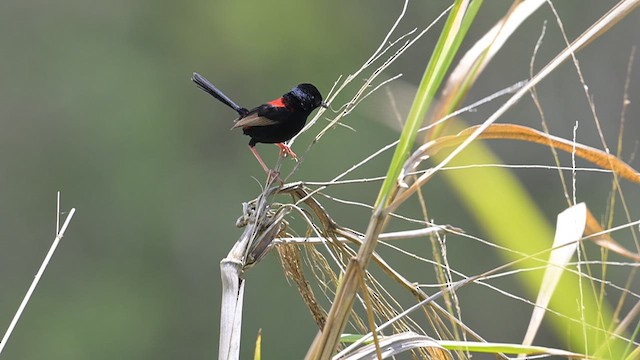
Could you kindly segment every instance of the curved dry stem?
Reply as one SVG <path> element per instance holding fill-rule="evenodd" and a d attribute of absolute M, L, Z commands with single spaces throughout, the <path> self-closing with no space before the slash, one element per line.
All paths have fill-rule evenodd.
<path fill-rule="evenodd" d="M 490 124 L 476 139 L 484 139 L 518 140 L 546 145 L 568 153 L 572 153 L 604 169 L 609 170 L 621 177 L 636 183 L 640 183 L 640 173 L 636 170 L 615 156 L 604 151 L 542 132 L 525 126 L 512 124 Z M 400 203 L 429 181 L 435 172 L 429 172 L 422 176 L 410 186 L 403 182 L 405 177 L 414 171 L 421 162 L 444 148 L 456 146 L 468 139 L 480 126 L 473 126 L 462 131 L 456 135 L 444 136 L 423 145 L 411 155 L 400 177 L 401 184 L 406 189 L 400 191 L 394 203 Z"/>
<path fill-rule="evenodd" d="M 288 184 L 281 188 L 279 192 L 289 194 L 299 201 L 304 203 L 309 207 L 320 223 L 319 232 L 323 234 L 326 239 L 330 240 L 331 245 L 340 249 L 340 251 L 346 251 L 345 246 L 336 240 L 340 236 L 345 238 L 357 246 L 361 246 L 365 236 L 350 229 L 342 227 L 335 222 L 320 203 L 316 199 L 312 197 L 309 190 L 299 183 L 295 184 Z M 388 276 L 399 284 L 419 301 L 423 301 L 430 297 L 416 283 L 409 280 L 390 266 L 380 255 L 374 252 L 372 259 L 375 264 Z M 430 315 L 433 320 L 440 324 L 444 328 L 442 321 L 443 318 L 452 322 L 456 325 L 469 336 L 479 341 L 486 341 L 482 337 L 437 303 L 431 302 L 428 309 L 425 309 Z M 317 309 L 309 307 L 311 312 L 317 314 Z M 325 313 L 321 318 L 323 325 L 326 320 Z M 442 228 L 443 231 L 453 231 L 449 228 Z M 307 291 L 302 297 L 310 295 Z M 303 284 L 304 280 L 299 280 Z"/>
<path fill-rule="evenodd" d="M 503 18 L 496 23 L 491 29 L 466 52 L 450 75 L 442 90 L 442 98 L 435 104 L 432 120 L 440 119 L 452 111 L 462 100 L 486 67 L 510 37 L 529 16 L 533 13 L 543 4 L 544 0 L 516 2 Z M 438 126 L 431 129 L 426 139 L 432 139 L 443 126 Z"/>

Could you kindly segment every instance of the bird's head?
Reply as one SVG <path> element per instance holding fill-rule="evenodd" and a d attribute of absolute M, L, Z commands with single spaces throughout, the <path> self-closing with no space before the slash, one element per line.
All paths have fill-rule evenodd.
<path fill-rule="evenodd" d="M 316 108 L 321 106 L 326 108 L 327 104 L 323 101 L 322 96 L 319 91 L 313 84 L 304 83 L 296 86 L 289 92 L 284 96 L 295 106 L 301 109 L 310 113 Z"/>

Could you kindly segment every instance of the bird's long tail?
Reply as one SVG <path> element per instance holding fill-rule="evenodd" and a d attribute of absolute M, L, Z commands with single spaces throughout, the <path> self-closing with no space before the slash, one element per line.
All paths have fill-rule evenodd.
<path fill-rule="evenodd" d="M 246 108 L 241 107 L 234 102 L 205 78 L 197 73 L 193 72 L 192 81 L 202 90 L 213 96 L 215 98 L 236 111 L 242 117 L 246 115 L 248 111 Z"/>

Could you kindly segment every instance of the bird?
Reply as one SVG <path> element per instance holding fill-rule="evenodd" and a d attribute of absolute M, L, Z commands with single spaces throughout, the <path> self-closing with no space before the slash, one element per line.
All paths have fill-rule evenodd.
<path fill-rule="evenodd" d="M 306 83 L 299 84 L 280 97 L 249 110 L 238 105 L 200 74 L 193 72 L 192 81 L 201 89 L 237 112 L 239 116 L 230 130 L 241 128 L 244 134 L 250 136 L 249 148 L 267 174 L 271 174 L 271 170 L 266 165 L 255 148 L 257 143 L 272 143 L 280 148 L 280 156 L 288 155 L 297 160 L 297 155 L 284 143 L 292 138 L 302 130 L 309 115 L 318 107 L 328 108 L 319 91 L 314 85 Z"/>

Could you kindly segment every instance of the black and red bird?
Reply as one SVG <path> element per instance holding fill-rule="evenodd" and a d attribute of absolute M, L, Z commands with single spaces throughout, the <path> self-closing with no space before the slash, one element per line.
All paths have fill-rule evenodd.
<path fill-rule="evenodd" d="M 284 152 L 296 159 L 296 155 L 284 142 L 292 138 L 302 130 L 310 113 L 320 106 L 327 108 L 318 89 L 313 84 L 299 84 L 279 98 L 256 107 L 250 110 L 239 106 L 206 79 L 197 73 L 193 73 L 192 80 L 200 89 L 208 93 L 221 102 L 235 110 L 240 115 L 231 129 L 242 128 L 244 134 L 250 136 L 249 147 L 267 174 L 271 173 L 254 147 L 258 143 L 273 143 L 279 147 L 281 156 Z"/>

